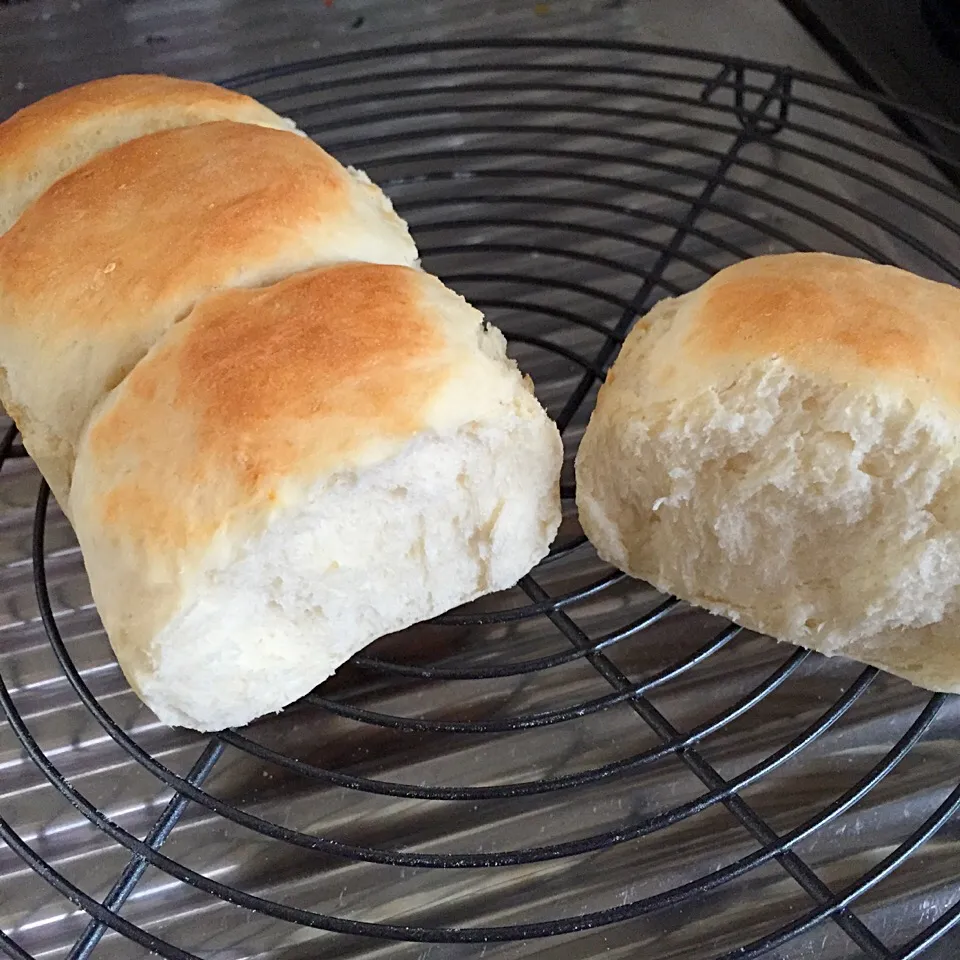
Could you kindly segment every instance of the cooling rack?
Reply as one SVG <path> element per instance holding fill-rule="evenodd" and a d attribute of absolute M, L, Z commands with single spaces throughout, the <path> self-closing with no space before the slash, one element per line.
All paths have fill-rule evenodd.
<path fill-rule="evenodd" d="M 927 117 L 836 83 L 774 66 L 649 45 L 480 40 L 371 50 L 265 70 L 229 81 L 292 118 L 341 160 L 367 169 L 410 222 L 427 266 L 483 309 L 502 329 L 565 436 L 564 523 L 551 555 L 515 588 L 379 642 L 284 714 L 211 737 L 163 728 L 124 684 L 96 618 L 73 534 L 9 427 L 0 445 L 0 701 L 8 724 L 0 730 L 0 949 L 12 957 L 329 958 L 629 957 L 728 960 L 752 958 L 946 958 L 960 956 L 960 769 L 958 700 L 928 693 L 850 661 L 824 658 L 754 636 L 628 579 L 600 563 L 576 525 L 571 462 L 597 388 L 633 320 L 660 298 L 688 290 L 728 263 L 761 253 L 822 249 L 898 264 L 937 279 L 960 283 L 960 198 L 948 179 L 960 165 L 908 133 Z"/>

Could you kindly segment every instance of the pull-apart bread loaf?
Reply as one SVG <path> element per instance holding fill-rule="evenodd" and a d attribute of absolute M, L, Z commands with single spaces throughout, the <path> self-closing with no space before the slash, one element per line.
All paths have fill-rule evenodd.
<path fill-rule="evenodd" d="M 30 450 L 75 527 L 101 617 L 120 664 L 134 688 L 162 721 L 207 731 L 244 723 L 302 696 L 367 643 L 485 593 L 511 586 L 545 555 L 559 525 L 560 436 L 505 350 L 505 340 L 476 310 L 421 269 L 406 227 L 377 188 L 297 133 L 229 120 L 185 126 L 134 137 L 85 161 L 36 196 L 0 241 L 0 391 Z"/>
<path fill-rule="evenodd" d="M 50 186 L 0 239 L 0 400 L 19 425 L 26 445 L 65 510 L 76 443 L 94 404 L 121 380 L 157 339 L 208 293 L 224 288 L 267 284 L 299 270 L 344 259 L 412 265 L 418 254 L 405 226 L 378 189 L 346 169 L 309 140 L 291 132 L 225 121 L 153 133 L 105 151 Z"/>
<path fill-rule="evenodd" d="M 960 290 L 888 267 L 824 253 L 760 257 L 728 268 L 688 295 L 659 303 L 631 332 L 601 391 L 577 458 L 577 500 L 583 528 L 603 558 L 638 578 L 762 633 L 823 652 L 854 657 L 936 690 L 960 692 Z"/>

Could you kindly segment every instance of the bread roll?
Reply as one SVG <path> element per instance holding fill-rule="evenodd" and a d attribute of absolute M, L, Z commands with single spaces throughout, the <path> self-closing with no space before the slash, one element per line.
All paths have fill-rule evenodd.
<path fill-rule="evenodd" d="M 206 83 L 153 75 L 123 75 L 95 80 L 49 96 L 21 110 L 0 125 L 0 235 L 8 229 L 27 206 L 58 178 L 105 150 L 150 132 L 218 120 L 228 120 L 290 130 L 294 125 L 249 97 Z"/>
<path fill-rule="evenodd" d="M 0 399 L 22 431 L 24 443 L 66 509 L 76 443 L 93 406 L 125 376 L 163 334 L 210 291 L 264 284 L 322 263 L 351 260 L 412 265 L 418 254 L 406 228 L 382 193 L 360 174 L 348 170 L 307 139 L 290 132 L 226 121 L 158 132 L 129 141 L 99 155 L 55 183 L 38 198 L 0 240 Z"/>
<path fill-rule="evenodd" d="M 583 528 L 602 557 L 638 578 L 759 632 L 832 655 L 841 654 L 878 666 L 933 690 L 960 692 L 960 290 L 887 267 L 821 253 L 762 257 L 727 268 L 693 293 L 661 303 L 632 330 L 603 387 L 576 458 L 577 500 Z"/>
<path fill-rule="evenodd" d="M 559 525 L 558 479 L 563 452 L 559 436 L 506 352 L 502 334 L 482 324 L 482 315 L 428 274 L 406 267 L 348 264 L 307 271 L 261 290 L 228 292 L 208 297 L 167 333 L 97 409 L 80 444 L 69 505 L 96 602 L 117 656 L 129 681 L 162 721 L 210 731 L 245 723 L 305 694 L 369 641 L 487 592 L 511 586 L 546 553 Z"/>
<path fill-rule="evenodd" d="M 512 585 L 545 555 L 559 525 L 560 437 L 505 350 L 504 338 L 469 305 L 419 268 L 416 247 L 386 198 L 363 174 L 343 167 L 263 107 L 223 91 L 156 78 L 122 78 L 53 97 L 0 127 L 0 209 L 12 211 L 34 197 L 0 241 L 0 396 L 78 535 L 96 603 L 121 667 L 136 690 L 162 721 L 208 731 L 241 724 L 301 697 L 369 641 L 483 594 Z M 226 120 L 216 113 L 223 105 L 237 111 Z"/>

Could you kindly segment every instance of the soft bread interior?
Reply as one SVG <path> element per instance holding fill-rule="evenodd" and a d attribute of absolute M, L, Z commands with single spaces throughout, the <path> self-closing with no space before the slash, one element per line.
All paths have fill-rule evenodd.
<path fill-rule="evenodd" d="M 725 268 L 690 294 L 659 304 L 631 331 L 603 386 L 577 456 L 577 499 L 584 528 L 602 556 L 634 575 L 758 631 L 829 654 L 846 654 L 933 689 L 960 692 L 960 367 L 960 289 L 887 266 L 821 252 L 756 257 Z"/>
<path fill-rule="evenodd" d="M 823 382 L 775 361 L 754 364 L 730 382 L 711 385 L 678 401 L 649 402 L 627 389 L 618 389 L 587 432 L 578 458 L 578 501 L 582 524 L 601 556 L 635 576 L 759 631 L 831 654 L 855 655 L 936 689 L 960 690 L 957 642 L 951 635 L 960 625 L 960 480 L 957 423 L 933 403 L 920 407 L 891 391 L 865 392 L 860 386 Z"/>
<path fill-rule="evenodd" d="M 555 489 L 560 453 L 554 430 L 547 420 L 512 416 L 492 425 L 468 425 L 452 436 L 420 435 L 399 455 L 369 470 L 341 475 L 316 484 L 296 506 L 275 519 L 264 533 L 242 546 L 234 562 L 199 579 L 180 611 L 153 639 L 147 664 L 128 677 L 162 722 L 211 731 L 242 724 L 294 701 L 332 674 L 337 667 L 369 642 L 484 594 L 511 586 L 546 554 L 560 521 Z"/>

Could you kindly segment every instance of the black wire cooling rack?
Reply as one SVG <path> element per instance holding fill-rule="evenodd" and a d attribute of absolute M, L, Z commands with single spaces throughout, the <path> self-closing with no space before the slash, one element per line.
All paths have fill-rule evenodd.
<path fill-rule="evenodd" d="M 492 41 L 375 50 L 265 70 L 232 82 L 292 118 L 342 160 L 363 167 L 387 189 L 419 240 L 425 263 L 499 323 L 562 430 L 568 451 L 565 522 L 551 556 L 514 589 L 378 643 L 284 715 L 211 737 L 162 728 L 126 689 L 95 617 L 73 535 L 9 429 L 0 445 L 1 560 L 0 699 L 9 726 L 0 731 L 0 945 L 12 957 L 141 957 L 148 950 L 170 958 L 481 957 L 808 958 L 960 956 L 960 769 L 958 704 L 844 660 L 829 660 L 742 632 L 603 566 L 578 531 L 569 466 L 598 384 L 634 318 L 661 297 L 689 290 L 725 264 L 759 253 L 820 248 L 899 264 L 934 278 L 960 282 L 960 197 L 940 172 L 958 172 L 958 161 L 921 145 L 887 120 L 935 121 L 835 83 L 763 64 L 635 44 Z"/>

